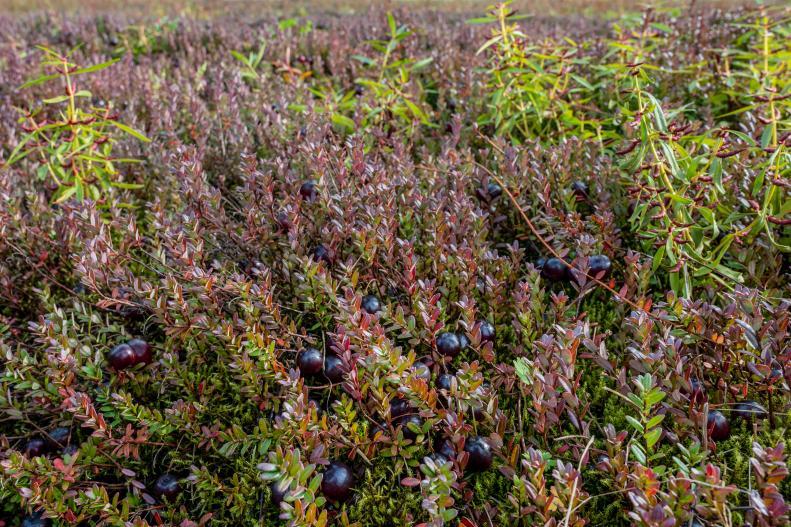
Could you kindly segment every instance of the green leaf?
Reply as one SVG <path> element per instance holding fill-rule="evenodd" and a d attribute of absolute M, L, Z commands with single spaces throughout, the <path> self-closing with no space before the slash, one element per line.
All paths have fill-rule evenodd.
<path fill-rule="evenodd" d="M 90 66 L 83 68 L 78 69 L 71 73 L 71 75 L 77 75 L 90 73 L 102 70 L 118 62 L 121 59 L 113 59 L 103 63 Z"/>
<path fill-rule="evenodd" d="M 645 434 L 644 436 L 646 444 L 649 449 L 653 447 L 657 442 L 661 436 L 662 432 L 662 428 L 654 428 Z"/>
<path fill-rule="evenodd" d="M 109 120 L 105 122 L 107 122 L 118 128 L 128 134 L 133 136 L 142 141 L 148 143 L 152 141 L 141 133 L 128 126 L 121 123 L 113 120 Z"/>
<path fill-rule="evenodd" d="M 350 130 L 355 130 L 356 126 L 355 122 L 351 119 L 345 116 L 338 113 L 333 112 L 331 116 L 331 121 L 335 124 L 342 126 Z"/>
<path fill-rule="evenodd" d="M 627 415 L 625 418 L 632 426 L 637 431 L 641 433 L 645 431 L 644 427 L 638 420 L 631 416 Z"/>
<path fill-rule="evenodd" d="M 654 428 L 660 424 L 664 419 L 665 418 L 665 414 L 659 414 L 650 419 L 646 425 L 646 428 L 650 430 L 650 429 Z"/>

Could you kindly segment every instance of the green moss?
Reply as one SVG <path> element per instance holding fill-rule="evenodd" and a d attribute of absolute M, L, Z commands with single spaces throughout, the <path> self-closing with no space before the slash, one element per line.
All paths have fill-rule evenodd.
<path fill-rule="evenodd" d="M 358 522 L 364 527 L 403 525 L 411 525 L 426 517 L 421 508 L 422 497 L 418 489 L 405 487 L 400 484 L 400 476 L 393 473 L 391 460 L 384 459 L 365 471 L 365 476 L 357 484 L 357 499 L 346 508 L 351 522 Z"/>

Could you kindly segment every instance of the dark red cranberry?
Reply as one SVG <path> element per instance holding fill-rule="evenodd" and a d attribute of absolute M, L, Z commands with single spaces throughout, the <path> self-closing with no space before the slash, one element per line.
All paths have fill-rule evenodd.
<path fill-rule="evenodd" d="M 173 502 L 180 492 L 180 487 L 178 479 L 174 476 L 166 473 L 160 476 L 153 485 L 152 492 L 154 496 L 160 499 L 165 499 Z"/>
<path fill-rule="evenodd" d="M 492 465 L 493 459 L 493 455 L 489 444 L 486 439 L 480 436 L 474 436 L 466 440 L 464 449 L 469 455 L 467 466 L 468 469 L 475 472 L 487 470 Z"/>
<path fill-rule="evenodd" d="M 450 374 L 444 373 L 439 375 L 437 379 L 436 384 L 437 389 L 450 391 L 452 383 L 454 376 Z"/>
<path fill-rule="evenodd" d="M 728 439 L 730 435 L 730 428 L 728 420 L 720 411 L 711 411 L 708 415 L 707 425 L 708 429 L 709 437 L 715 441 L 720 441 Z"/>
<path fill-rule="evenodd" d="M 549 280 L 557 282 L 566 279 L 568 275 L 568 268 L 565 263 L 558 258 L 553 257 L 548 259 L 547 259 L 541 269 L 542 275 Z"/>
<path fill-rule="evenodd" d="M 403 437 L 410 440 L 414 441 L 420 433 L 413 431 L 409 425 L 411 424 L 419 428 L 423 426 L 424 421 L 421 417 L 415 414 L 411 414 L 413 415 L 408 415 L 401 418 L 398 423 L 402 430 Z"/>
<path fill-rule="evenodd" d="M 279 505 L 284 499 L 289 489 L 287 486 L 281 488 L 280 482 L 274 482 L 270 488 L 272 501 L 275 505 Z"/>
<path fill-rule="evenodd" d="M 435 444 L 435 451 L 439 454 L 448 459 L 451 460 L 455 459 L 456 455 L 456 451 L 451 442 L 446 440 L 441 440 L 441 441 L 438 447 Z"/>
<path fill-rule="evenodd" d="M 488 195 L 491 200 L 495 199 L 502 195 L 503 191 L 502 187 L 494 182 L 490 182 L 487 186 L 486 190 Z"/>
<path fill-rule="evenodd" d="M 314 249 L 313 254 L 314 260 L 318 261 L 322 261 L 329 265 L 332 263 L 333 255 L 330 249 L 328 249 L 325 245 L 321 244 Z"/>
<path fill-rule="evenodd" d="M 431 379 L 432 374 L 430 368 L 424 363 L 420 361 L 414 362 L 413 368 L 415 375 L 418 379 L 423 379 L 428 383 Z"/>
<path fill-rule="evenodd" d="M 79 450 L 77 446 L 75 445 L 69 445 L 64 448 L 62 452 L 64 456 L 71 456 L 75 455 L 78 451 Z"/>
<path fill-rule="evenodd" d="M 470 347 L 471 343 L 470 339 L 467 337 L 466 333 L 462 332 L 458 332 L 457 335 L 460 345 L 460 350 L 463 351 Z"/>
<path fill-rule="evenodd" d="M 301 186 L 299 192 L 302 198 L 309 200 L 314 200 L 317 194 L 316 182 L 312 181 L 305 181 Z"/>
<path fill-rule="evenodd" d="M 438 352 L 443 355 L 449 357 L 454 357 L 459 354 L 461 347 L 458 337 L 455 333 L 448 332 L 444 332 L 439 334 L 436 340 L 436 347 Z"/>
<path fill-rule="evenodd" d="M 371 295 L 367 295 L 362 298 L 361 304 L 361 308 L 369 314 L 374 314 L 382 310 L 381 301 L 375 296 Z"/>
<path fill-rule="evenodd" d="M 135 364 L 150 364 L 153 359 L 152 347 L 146 342 L 140 339 L 132 339 L 127 344 L 133 349 L 135 356 Z"/>
<path fill-rule="evenodd" d="M 495 338 L 495 329 L 493 325 L 487 321 L 482 321 L 480 324 L 481 341 L 486 342 L 493 342 Z"/>
<path fill-rule="evenodd" d="M 303 376 L 313 376 L 317 374 L 322 370 L 324 363 L 324 358 L 320 350 L 313 348 L 308 348 L 299 352 L 297 359 L 297 364 Z"/>
<path fill-rule="evenodd" d="M 124 343 L 113 348 L 108 355 L 108 361 L 111 367 L 116 370 L 123 370 L 135 364 L 135 352 L 129 345 Z"/>
<path fill-rule="evenodd" d="M 412 410 L 411 406 L 406 399 L 396 397 L 391 401 L 390 410 L 390 414 L 393 419 L 400 417 L 408 413 Z"/>
<path fill-rule="evenodd" d="M 443 455 L 437 452 L 433 452 L 428 456 L 436 465 L 440 466 L 445 464 L 449 462 L 449 459 Z"/>
<path fill-rule="evenodd" d="M 48 450 L 48 446 L 47 441 L 41 438 L 31 438 L 25 445 L 24 450 L 25 454 L 29 457 L 36 457 L 44 455 Z"/>
<path fill-rule="evenodd" d="M 582 181 L 576 181 L 571 184 L 571 189 L 577 201 L 583 201 L 587 199 L 588 195 L 588 187 L 586 183 Z"/>
<path fill-rule="evenodd" d="M 760 420 L 766 419 L 768 414 L 765 408 L 757 402 L 749 400 L 736 404 L 733 409 L 733 414 L 737 417 L 744 420 L 752 422 L 753 419 Z"/>
<path fill-rule="evenodd" d="M 341 502 L 345 501 L 351 497 L 354 478 L 351 469 L 343 463 L 339 462 L 333 462 L 328 467 L 324 473 L 321 485 L 321 489 L 323 493 L 330 501 Z"/>
<path fill-rule="evenodd" d="M 538 270 L 542 270 L 547 261 L 547 257 L 540 257 L 535 263 L 534 267 Z"/>
<path fill-rule="evenodd" d="M 376 439 L 379 434 L 383 435 L 387 435 L 387 428 L 379 423 L 373 423 L 369 428 L 368 434 L 371 439 Z"/>
<path fill-rule="evenodd" d="M 53 449 L 65 447 L 69 441 L 70 432 L 69 428 L 63 427 L 59 427 L 48 433 L 49 446 Z"/>
<path fill-rule="evenodd" d="M 326 355 L 324 362 L 323 369 L 324 375 L 330 382 L 335 384 L 343 382 L 345 373 L 346 373 L 343 361 L 338 357 L 334 355 Z"/>
<path fill-rule="evenodd" d="M 595 255 L 588 258 L 589 271 L 589 276 L 602 280 L 609 275 L 612 267 L 610 259 L 605 255 Z"/>
<path fill-rule="evenodd" d="M 690 380 L 690 398 L 694 404 L 701 404 L 705 402 L 707 398 L 705 391 L 705 385 L 698 379 L 693 376 Z"/>
<path fill-rule="evenodd" d="M 51 525 L 51 521 L 47 518 L 43 518 L 43 513 L 40 511 L 36 511 L 29 515 L 24 517 L 21 524 L 21 527 L 48 527 Z"/>

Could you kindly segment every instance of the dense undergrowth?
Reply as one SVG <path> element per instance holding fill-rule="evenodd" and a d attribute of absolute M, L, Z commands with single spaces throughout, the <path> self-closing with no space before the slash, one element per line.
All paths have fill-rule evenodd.
<path fill-rule="evenodd" d="M 0 18 L 0 342 L 4 363 L 0 386 L 0 525 L 133 525 L 310 525 L 787 526 L 790 485 L 783 443 L 791 423 L 789 314 L 791 38 L 788 9 L 751 7 L 722 10 L 700 6 L 626 14 L 616 20 L 578 17 L 524 19 L 502 5 L 473 20 L 427 11 L 299 18 L 251 24 L 240 18 L 136 20 L 100 17 Z M 351 496 L 337 487 L 339 461 L 351 468 Z"/>

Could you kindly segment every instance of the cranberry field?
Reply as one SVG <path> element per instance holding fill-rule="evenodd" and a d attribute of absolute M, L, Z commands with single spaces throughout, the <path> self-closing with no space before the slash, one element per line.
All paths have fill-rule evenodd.
<path fill-rule="evenodd" d="M 783 5 L 695 2 L 643 10 L 625 2 L 526 2 L 489 6 L 473 2 L 363 6 L 245 3 L 164 5 L 88 2 L 51 12 L 18 0 L 0 0 L 0 107 L 0 526 L 190 526 L 727 527 L 788 526 L 791 485 L 787 465 L 791 402 L 791 8 Z"/>

